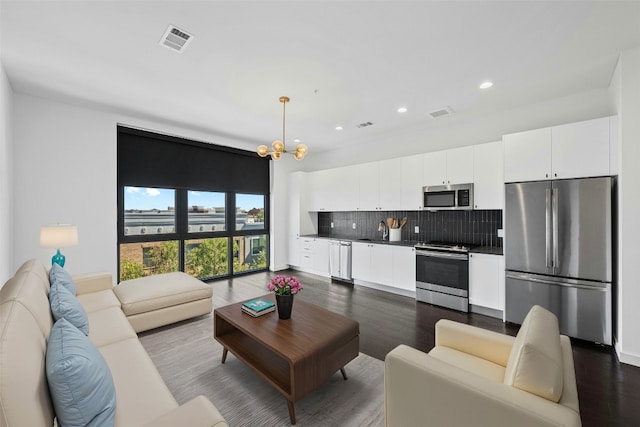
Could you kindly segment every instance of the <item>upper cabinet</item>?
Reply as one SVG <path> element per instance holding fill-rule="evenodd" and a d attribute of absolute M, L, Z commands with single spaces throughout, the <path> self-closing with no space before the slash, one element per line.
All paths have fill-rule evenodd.
<path fill-rule="evenodd" d="M 421 210 L 423 206 L 423 154 L 408 156 L 400 159 L 400 168 L 401 182 L 400 184 L 401 198 L 400 210 Z"/>
<path fill-rule="evenodd" d="M 553 178 L 559 179 L 594 176 L 604 176 L 609 175 L 609 117 L 558 126 L 551 128 L 552 138 L 552 166 Z"/>
<path fill-rule="evenodd" d="M 504 209 L 504 185 L 503 162 L 503 152 L 502 141 L 494 142 L 476 145 L 474 147 L 474 209 Z"/>
<path fill-rule="evenodd" d="M 549 179 L 551 171 L 551 128 L 544 128 L 534 130 L 516 133 L 503 136 L 504 150 L 504 178 L 505 182 L 532 181 Z"/>
<path fill-rule="evenodd" d="M 357 199 L 358 203 L 358 210 L 368 211 L 379 210 L 390 210 L 397 209 L 401 202 L 401 159 L 392 159 L 383 161 L 367 163 L 358 165 L 358 170 L 359 190 Z"/>
<path fill-rule="evenodd" d="M 352 196 L 358 192 L 358 179 L 353 177 L 352 168 L 346 167 L 327 169 L 309 173 L 307 187 L 310 193 L 309 202 L 309 210 L 314 211 L 349 211 L 356 210 L 357 206 L 357 200 Z"/>
<path fill-rule="evenodd" d="M 607 117 L 597 119 L 506 135 L 503 137 L 504 149 L 504 176 L 505 182 L 514 182 L 599 176 L 610 175 L 610 122 L 612 118 Z"/>
<path fill-rule="evenodd" d="M 473 146 L 469 146 L 423 154 L 423 185 L 440 185 L 453 184 L 472 183 L 474 179 L 474 150 Z"/>

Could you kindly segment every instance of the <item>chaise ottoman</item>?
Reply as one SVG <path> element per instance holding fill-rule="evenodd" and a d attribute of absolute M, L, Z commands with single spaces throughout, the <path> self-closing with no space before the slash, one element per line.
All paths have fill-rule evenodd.
<path fill-rule="evenodd" d="M 136 333 L 166 325 L 197 316 L 212 313 L 212 287 L 182 272 L 172 272 L 123 281 L 112 289 L 120 301 L 122 310 Z"/>

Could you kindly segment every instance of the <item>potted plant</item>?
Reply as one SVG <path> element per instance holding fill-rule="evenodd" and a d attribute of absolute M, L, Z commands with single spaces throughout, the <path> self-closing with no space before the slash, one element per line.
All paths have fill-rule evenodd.
<path fill-rule="evenodd" d="M 278 275 L 269 281 L 268 286 L 268 290 L 275 293 L 279 319 L 289 319 L 291 315 L 294 295 L 301 291 L 303 287 L 299 281 L 294 276 L 288 276 Z"/>

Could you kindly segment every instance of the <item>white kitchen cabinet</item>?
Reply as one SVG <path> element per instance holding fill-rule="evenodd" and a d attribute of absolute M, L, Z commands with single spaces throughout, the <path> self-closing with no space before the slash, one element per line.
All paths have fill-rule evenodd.
<path fill-rule="evenodd" d="M 370 276 L 371 261 L 370 250 L 370 244 L 357 242 L 352 242 L 352 275 L 354 279 L 363 280 L 367 280 Z"/>
<path fill-rule="evenodd" d="M 309 173 L 309 187 L 310 198 L 308 210 L 315 211 L 351 211 L 357 208 L 356 198 L 358 190 L 358 180 L 353 175 L 352 168 L 344 167 L 339 168 L 329 169 Z"/>
<path fill-rule="evenodd" d="M 469 257 L 469 303 L 476 306 L 484 307 L 499 311 L 504 311 L 504 257 L 500 255 L 493 255 L 477 253 L 471 253 Z"/>
<path fill-rule="evenodd" d="M 371 244 L 371 267 L 370 269 L 371 275 L 368 281 L 381 284 L 388 286 L 392 284 L 393 274 L 392 275 L 393 267 L 393 246 L 385 244 Z"/>
<path fill-rule="evenodd" d="M 609 117 L 608 117 L 551 127 L 552 148 L 551 161 L 553 175 L 552 178 L 564 179 L 569 178 L 600 176 L 609 176 L 609 140 L 610 134 Z"/>
<path fill-rule="evenodd" d="M 447 184 L 464 184 L 474 182 L 474 146 L 467 146 L 458 148 L 452 149 L 446 151 L 447 157 Z"/>
<path fill-rule="evenodd" d="M 288 232 L 289 238 L 289 265 L 300 266 L 302 261 L 302 244 L 300 236 L 308 234 L 315 234 L 317 231 L 317 212 L 309 212 L 308 203 L 309 203 L 308 174 L 304 172 L 299 171 L 290 173 L 288 179 L 288 222 L 289 228 Z"/>
<path fill-rule="evenodd" d="M 392 274 L 392 286 L 398 288 L 416 292 L 415 283 L 416 261 L 415 252 L 415 248 L 402 246 L 392 246 L 392 255 L 393 259 Z"/>
<path fill-rule="evenodd" d="M 401 204 L 402 187 L 401 174 L 402 162 L 400 158 L 379 161 L 379 201 L 378 206 L 380 210 L 395 210 L 399 208 Z"/>
<path fill-rule="evenodd" d="M 400 210 L 421 210 L 423 206 L 423 155 L 420 154 L 401 158 L 400 169 L 401 182 L 400 186 L 401 196 Z"/>
<path fill-rule="evenodd" d="M 428 153 L 423 155 L 423 177 L 424 185 L 440 185 L 453 184 L 472 183 L 474 179 L 474 163 L 473 159 L 474 151 L 473 145 L 459 148 Z"/>
<path fill-rule="evenodd" d="M 392 283 L 392 278 L 393 254 L 391 245 L 353 242 L 352 247 L 352 274 L 354 279 L 390 286 Z"/>
<path fill-rule="evenodd" d="M 423 181 L 424 185 L 442 185 L 446 183 L 447 165 L 447 156 L 446 151 L 437 151 L 423 154 Z"/>
<path fill-rule="evenodd" d="M 328 178 L 329 174 L 329 170 L 318 170 L 320 171 L 310 172 L 308 175 L 309 203 L 308 209 L 314 211 L 324 211 L 328 210 L 329 188 Z"/>
<path fill-rule="evenodd" d="M 359 183 L 358 202 L 358 210 L 367 211 L 379 210 L 379 162 L 371 162 L 369 163 L 364 163 L 357 166 L 357 170 Z"/>
<path fill-rule="evenodd" d="M 505 182 L 515 182 L 600 176 L 610 176 L 610 152 L 611 148 L 610 139 L 610 117 L 604 117 L 580 122 L 506 135 L 503 137 L 504 149 L 504 176 Z"/>
<path fill-rule="evenodd" d="M 504 181 L 503 152 L 502 141 L 490 142 L 492 143 L 479 144 L 474 146 L 474 209 L 504 209 Z"/>
<path fill-rule="evenodd" d="M 329 240 L 325 239 L 314 239 L 314 246 L 313 267 L 315 271 L 324 275 L 329 274 L 330 271 L 329 266 Z"/>
<path fill-rule="evenodd" d="M 504 178 L 505 182 L 515 182 L 530 181 L 550 179 L 551 169 L 551 154 L 552 150 L 551 135 L 551 128 L 542 128 L 503 136 L 504 152 Z"/>
<path fill-rule="evenodd" d="M 327 239 L 312 238 L 308 237 L 300 238 L 300 266 L 303 270 L 318 274 L 325 276 L 329 275 L 329 244 Z"/>

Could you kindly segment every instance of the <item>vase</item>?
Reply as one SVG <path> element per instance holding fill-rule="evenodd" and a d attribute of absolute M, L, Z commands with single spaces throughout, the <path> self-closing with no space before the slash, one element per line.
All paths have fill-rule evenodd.
<path fill-rule="evenodd" d="M 276 302 L 278 314 L 280 319 L 289 319 L 291 316 L 292 308 L 294 299 L 294 295 L 280 295 L 276 294 Z"/>

